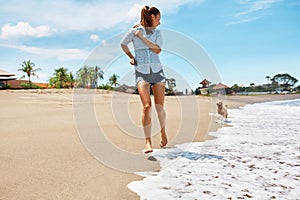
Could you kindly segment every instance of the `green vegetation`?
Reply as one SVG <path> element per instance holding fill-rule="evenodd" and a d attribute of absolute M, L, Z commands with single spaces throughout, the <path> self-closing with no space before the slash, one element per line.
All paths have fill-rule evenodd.
<path fill-rule="evenodd" d="M 176 86 L 176 80 L 173 78 L 166 78 L 166 80 L 167 86 L 165 90 L 166 90 L 166 94 L 169 95 L 175 95 L 175 93 L 174 89 Z"/>
<path fill-rule="evenodd" d="M 0 89 L 10 89 L 11 87 L 11 85 L 6 83 L 0 82 Z"/>
<path fill-rule="evenodd" d="M 23 82 L 22 84 L 21 82 L 21 87 L 25 89 L 40 89 L 41 87 L 32 83 L 27 82 Z"/>
<path fill-rule="evenodd" d="M 235 84 L 229 89 L 228 88 L 228 92 L 231 93 L 249 92 L 268 92 L 272 91 L 272 89 L 268 87 L 260 86 L 254 86 L 254 85 L 249 87 L 237 86 L 239 85 Z"/>
<path fill-rule="evenodd" d="M 111 90 L 115 89 L 110 85 L 108 84 L 103 84 L 99 86 L 98 89 Z"/>
<path fill-rule="evenodd" d="M 76 76 L 66 68 L 64 67 L 60 67 L 54 70 L 53 77 L 50 78 L 49 83 L 50 87 L 59 88 L 73 88 L 76 84 L 76 87 L 89 88 L 95 88 L 107 90 L 114 90 L 115 87 L 119 86 L 119 76 L 115 73 L 109 77 L 109 82 L 105 84 L 100 84 L 99 86 L 99 81 L 104 80 L 104 71 L 100 67 L 96 66 L 93 67 L 85 65 L 76 72 Z M 300 93 L 300 84 L 296 88 L 295 84 L 299 81 L 296 78 L 287 73 L 277 74 L 271 78 L 268 74 L 265 78 L 267 80 L 267 84 L 257 85 L 252 82 L 247 86 L 240 86 L 236 84 L 229 88 L 226 87 L 223 91 L 227 94 L 244 93 L 254 92 L 273 93 L 279 93 L 283 91 L 290 92 L 294 92 Z M 21 86 L 23 88 L 40 88 L 39 86 L 32 84 L 31 77 L 33 76 L 38 77 L 36 72 L 42 69 L 38 68 L 35 68 L 35 64 L 29 60 L 21 62 L 21 68 L 18 69 L 18 71 L 22 71 L 26 74 L 20 77 L 21 80 L 27 75 L 28 79 L 28 83 L 22 83 Z M 176 80 L 173 78 L 166 78 L 166 87 L 165 91 L 166 95 L 184 94 L 183 92 L 179 92 L 175 90 L 176 84 Z M 193 91 L 192 89 L 191 94 L 199 95 L 202 91 L 204 95 L 209 95 L 220 92 L 213 88 L 217 84 L 212 84 L 207 87 L 198 87 Z M 9 85 L 2 85 L 2 87 L 9 88 Z M 188 94 L 187 89 L 184 93 Z"/>
<path fill-rule="evenodd" d="M 79 69 L 76 74 L 76 83 L 77 87 L 90 88 L 97 88 L 98 84 L 98 81 L 104 78 L 104 73 L 99 66 L 92 67 L 85 65 L 85 66 Z"/>
<path fill-rule="evenodd" d="M 29 60 L 27 61 L 23 61 L 22 65 L 21 63 L 21 68 L 17 70 L 19 71 L 23 71 L 27 75 L 29 82 L 29 88 L 32 88 L 32 83 L 30 77 L 33 76 L 39 77 L 36 75 L 36 71 L 42 70 L 39 68 L 35 68 L 35 64 Z M 19 78 L 21 79 L 25 78 L 25 75 L 24 75 Z"/>
<path fill-rule="evenodd" d="M 49 81 L 49 85 L 52 87 L 59 88 L 73 88 L 74 86 L 74 81 L 75 83 L 74 77 L 72 73 L 73 72 L 68 72 L 68 69 L 63 67 L 59 67 L 61 68 L 55 69 L 54 76 L 55 77 L 51 77 Z"/>
<path fill-rule="evenodd" d="M 118 75 L 114 74 L 109 78 L 109 83 L 111 86 L 115 86 L 115 87 L 119 85 L 118 81 L 119 77 Z"/>
<path fill-rule="evenodd" d="M 286 89 L 290 89 L 289 88 L 294 86 L 298 81 L 295 77 L 293 77 L 290 75 L 286 73 L 284 74 L 278 74 L 273 77 L 272 81 L 274 81 L 278 83 L 278 84 Z"/>
<path fill-rule="evenodd" d="M 255 86 L 255 84 L 254 83 L 250 83 L 250 87 L 241 87 L 236 84 L 231 87 L 229 91 L 230 91 L 230 93 L 252 92 L 268 92 L 277 93 L 280 91 L 287 91 L 291 92 L 292 91 L 292 87 L 298 82 L 298 80 L 292 76 L 286 73 L 284 74 L 277 74 L 272 78 L 269 76 L 264 77 L 268 80 L 268 83 L 267 84 Z M 296 87 L 293 89 L 299 91 L 299 86 L 297 87 Z M 270 85 L 270 80 L 272 81 Z"/>
<path fill-rule="evenodd" d="M 267 84 L 257 85 L 256 84 L 252 82 L 247 86 L 239 86 L 238 84 L 234 84 L 233 86 L 229 88 L 225 88 L 224 90 L 226 94 L 235 94 L 240 93 L 245 94 L 254 93 L 273 93 L 271 94 L 283 93 L 285 94 L 298 92 L 299 93 L 300 86 L 295 87 L 295 85 L 298 81 L 296 78 L 286 73 L 282 74 L 277 74 L 272 78 L 269 76 L 265 76 L 265 79 L 267 79 Z M 213 90 L 214 84 L 212 84 L 208 86 L 208 88 L 205 94 L 209 94 L 209 95 L 217 91 Z M 205 89 L 205 88 L 198 87 L 195 91 L 195 94 L 201 94 L 201 91 Z"/>

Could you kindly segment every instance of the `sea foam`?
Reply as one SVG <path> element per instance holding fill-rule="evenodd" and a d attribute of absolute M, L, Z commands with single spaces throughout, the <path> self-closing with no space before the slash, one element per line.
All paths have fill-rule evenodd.
<path fill-rule="evenodd" d="M 139 172 L 138 174 L 145 178 L 140 181 L 135 181 L 128 184 L 128 187 L 139 195 L 142 199 L 152 200 L 185 199 L 189 200 L 204 199 L 295 199 L 299 199 L 300 187 L 300 99 L 295 100 L 270 102 L 248 105 L 242 108 L 229 110 L 230 120 L 233 127 L 223 127 L 209 134 L 218 137 L 216 139 L 204 142 L 189 143 L 178 145 L 174 148 L 161 150 L 154 150 L 152 155 L 160 162 L 161 170 L 158 172 Z"/>

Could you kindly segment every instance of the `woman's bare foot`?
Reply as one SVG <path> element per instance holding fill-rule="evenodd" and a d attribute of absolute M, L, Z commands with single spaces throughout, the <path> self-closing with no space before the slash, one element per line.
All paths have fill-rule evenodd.
<path fill-rule="evenodd" d="M 151 144 L 151 140 L 150 139 L 146 139 L 146 142 L 144 150 L 143 148 L 143 153 L 145 153 L 145 154 L 153 152 L 153 149 Z"/>
<path fill-rule="evenodd" d="M 163 148 L 167 145 L 168 142 L 166 133 L 161 133 L 161 138 L 160 147 Z"/>

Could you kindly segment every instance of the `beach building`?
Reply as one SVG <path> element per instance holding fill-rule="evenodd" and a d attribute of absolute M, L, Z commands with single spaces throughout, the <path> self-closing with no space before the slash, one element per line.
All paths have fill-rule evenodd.
<path fill-rule="evenodd" d="M 8 88 L 13 89 L 20 89 L 24 88 L 22 86 L 23 83 L 27 83 L 30 81 L 24 80 L 17 80 L 17 78 L 15 74 L 8 72 L 4 70 L 0 69 L 0 89 L 4 89 Z M 43 83 L 31 82 L 35 85 L 39 86 L 41 88 L 48 88 L 48 83 Z"/>
<path fill-rule="evenodd" d="M 202 88 L 208 88 L 208 87 L 211 82 L 206 79 L 202 80 L 199 84 L 203 85 L 202 86 Z"/>
<path fill-rule="evenodd" d="M 230 88 L 230 87 L 224 84 L 220 83 L 216 85 L 211 89 L 216 90 L 224 90 L 228 88 Z"/>
<path fill-rule="evenodd" d="M 203 85 L 202 86 L 200 89 L 200 93 L 203 95 L 207 95 L 209 93 L 208 90 L 209 85 L 211 82 L 206 79 L 202 80 L 199 84 Z"/>
<path fill-rule="evenodd" d="M 15 74 L 7 72 L 7 71 L 0 69 L 0 88 L 6 88 L 8 84 L 8 81 L 15 80 L 16 78 Z"/>
<path fill-rule="evenodd" d="M 218 94 L 227 94 L 227 89 L 231 88 L 230 87 L 222 83 L 220 83 L 216 85 L 211 89 L 214 91 Z"/>
<path fill-rule="evenodd" d="M 10 80 L 8 81 L 7 82 L 8 86 L 9 84 L 9 88 L 14 89 L 23 89 L 22 84 L 27 83 L 28 85 L 29 81 L 27 80 Z M 36 82 L 32 82 L 32 84 L 33 84 L 39 87 L 40 88 L 44 88 L 42 89 L 48 88 L 48 83 L 42 83 Z"/>

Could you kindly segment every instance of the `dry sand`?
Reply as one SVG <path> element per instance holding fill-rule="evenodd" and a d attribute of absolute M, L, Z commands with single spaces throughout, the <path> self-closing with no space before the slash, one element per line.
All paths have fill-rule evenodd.
<path fill-rule="evenodd" d="M 73 116 L 73 90 L 23 90 L 15 91 L 5 90 L 0 92 L 0 103 L 1 107 L 0 118 L 1 129 L 0 134 L 0 200 L 57 199 L 131 199 L 140 199 L 137 195 L 127 188 L 127 184 L 132 181 L 142 179 L 139 176 L 113 169 L 104 165 L 92 156 L 82 144 L 76 128 Z M 95 95 L 95 114 L 106 137 L 116 146 L 125 151 L 136 153 L 140 153 L 144 144 L 143 139 L 124 134 L 124 129 L 140 126 L 141 103 L 137 95 L 125 95 L 121 98 L 127 101 L 116 101 L 115 94 L 104 91 L 97 91 Z M 184 133 L 195 132 L 194 142 L 212 138 L 207 133 L 215 130 L 222 125 L 215 123 L 215 119 L 209 116 L 208 112 L 215 112 L 215 103 L 217 99 L 206 97 L 193 97 L 166 97 L 167 125 L 167 131 L 170 141 L 169 148 L 179 143 L 190 142 L 190 138 L 186 138 Z M 251 103 L 267 101 L 300 98 L 300 95 L 264 95 L 262 96 L 231 96 L 224 99 L 229 108 L 236 108 Z M 121 128 L 115 121 L 116 115 L 119 116 L 118 107 L 125 105 L 128 109 L 128 114 L 131 120 L 131 124 L 123 124 Z M 186 114 L 187 112 L 194 113 L 195 109 L 199 115 L 200 119 L 197 128 L 190 127 L 189 123 L 195 116 Z M 183 111 L 182 102 L 191 100 L 196 102 L 198 107 Z M 158 167 L 159 163 L 146 156 L 142 162 L 143 166 L 151 166 Z M 158 149 L 159 139 L 158 128 L 154 125 L 153 147 Z M 180 130 L 182 126 L 181 121 L 185 122 L 184 130 Z M 144 167 L 139 171 L 148 170 Z M 112 111 L 113 106 L 117 110 Z"/>

